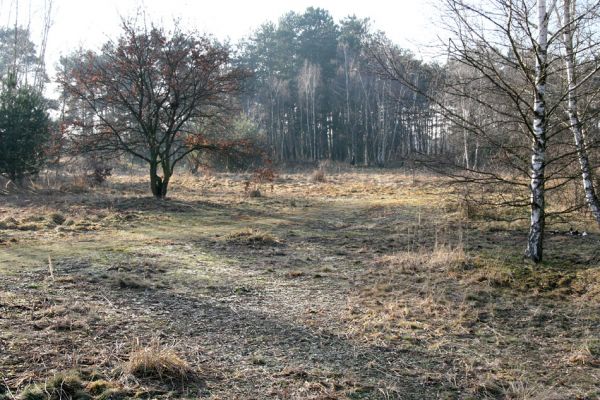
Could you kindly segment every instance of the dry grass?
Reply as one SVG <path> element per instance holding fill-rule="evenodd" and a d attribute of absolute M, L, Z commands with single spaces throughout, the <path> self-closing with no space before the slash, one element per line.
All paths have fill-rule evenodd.
<path fill-rule="evenodd" d="M 450 271 L 459 269 L 468 262 L 468 257 L 462 247 L 457 247 L 439 246 L 429 252 L 424 250 L 414 251 L 406 251 L 383 256 L 376 258 L 374 265 L 378 267 L 386 268 L 396 273 L 407 273 L 428 270 L 428 271 L 437 270 L 441 270 Z"/>
<path fill-rule="evenodd" d="M 253 198 L 257 198 L 262 197 L 262 195 L 259 189 L 255 189 L 253 190 L 249 190 L 248 193 L 248 197 Z"/>
<path fill-rule="evenodd" d="M 453 248 L 441 246 L 430 252 L 401 252 L 379 257 L 373 263 L 373 267 L 367 271 L 368 280 L 357 297 L 350 299 L 346 319 L 349 323 L 351 333 L 366 340 L 386 345 L 405 340 L 411 340 L 418 337 L 439 338 L 448 333 L 465 333 L 476 318 L 476 314 L 461 295 L 455 296 L 451 293 L 447 294 L 447 288 L 442 289 L 439 275 L 455 276 L 457 271 L 462 271 L 468 265 L 469 259 L 462 248 Z M 407 282 L 415 282 L 411 289 L 406 288 Z"/>
<path fill-rule="evenodd" d="M 247 176 L 220 173 L 209 177 L 176 175 L 167 201 L 157 201 L 149 196 L 145 175 L 114 175 L 106 184 L 84 194 L 63 193 L 8 196 L 0 209 L 1 270 L 6 273 L 0 283 L 0 367 L 7 385 L 14 394 L 30 383 L 44 382 L 55 372 L 72 366 L 98 370 L 97 377 L 85 377 L 83 391 L 97 400 L 137 396 L 160 399 L 205 397 L 214 399 L 259 398 L 456 399 L 597 398 L 599 272 L 598 229 L 586 225 L 587 237 L 564 236 L 564 225 L 549 224 L 547 263 L 533 267 L 522 260 L 523 224 L 488 220 L 489 210 L 460 202 L 459 193 L 446 185 L 443 178 L 422 175 L 416 179 L 397 171 L 336 170 L 325 168 L 327 180 L 315 185 L 309 171 L 302 174 L 280 174 L 275 180 L 274 190 L 259 201 L 248 197 L 244 189 Z M 164 343 L 178 342 L 177 348 L 153 343 L 149 335 L 159 336 Z M 48 254 L 52 258 L 55 280 L 48 279 Z M 68 218 L 60 226 L 52 221 L 54 212 Z M 151 345 L 131 347 L 132 336 Z M 203 384 L 184 384 L 200 373 Z M 132 281 L 118 284 L 123 275 Z"/>
<path fill-rule="evenodd" d="M 71 371 L 64 373 L 59 373 L 42 383 L 29 385 L 16 397 L 9 397 L 6 399 L 31 400 L 116 400 L 130 398 L 131 392 L 122 388 L 117 382 L 102 380 L 95 380 L 87 382 L 83 379 L 80 373 L 76 371 Z"/>
<path fill-rule="evenodd" d="M 598 338 L 586 339 L 583 344 L 579 347 L 574 350 L 568 357 L 568 362 L 579 365 L 585 365 L 595 367 L 600 367 L 600 339 Z"/>
<path fill-rule="evenodd" d="M 274 246 L 282 244 L 281 240 L 273 235 L 273 234 L 256 229 L 249 228 L 243 230 L 237 231 L 227 235 L 225 239 L 230 243 L 243 244 L 253 246 Z"/>
<path fill-rule="evenodd" d="M 134 349 L 129 356 L 129 360 L 124 365 L 123 370 L 126 374 L 130 375 L 138 379 L 154 381 L 158 383 L 179 384 L 197 380 L 199 377 L 198 372 L 177 354 L 174 348 L 163 345 L 155 339 L 149 346 Z"/>
<path fill-rule="evenodd" d="M 114 279 L 115 285 L 122 289 L 133 289 L 142 290 L 149 289 L 153 288 L 153 284 L 148 280 L 135 275 L 130 273 L 126 273 L 120 272 Z"/>
<path fill-rule="evenodd" d="M 314 171 L 311 176 L 311 180 L 314 182 L 318 183 L 322 183 L 326 182 L 326 174 L 324 169 L 320 168 L 320 169 Z"/>

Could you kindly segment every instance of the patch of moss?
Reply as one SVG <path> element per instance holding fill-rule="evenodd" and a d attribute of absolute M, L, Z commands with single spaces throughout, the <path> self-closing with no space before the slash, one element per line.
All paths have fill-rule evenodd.
<path fill-rule="evenodd" d="M 120 400 L 129 398 L 131 395 L 131 393 L 125 390 L 120 389 L 116 388 L 111 388 L 106 390 L 99 394 L 96 398 L 96 400 Z"/>
<path fill-rule="evenodd" d="M 77 372 L 57 373 L 43 385 L 37 384 L 28 386 L 17 396 L 21 400 L 60 400 L 64 399 L 77 400 L 89 400 L 93 398 L 91 395 L 84 391 L 84 386 L 82 380 Z"/>
<path fill-rule="evenodd" d="M 29 385 L 19 394 L 18 399 L 21 400 L 46 400 L 47 396 L 41 388 L 37 385 Z"/>

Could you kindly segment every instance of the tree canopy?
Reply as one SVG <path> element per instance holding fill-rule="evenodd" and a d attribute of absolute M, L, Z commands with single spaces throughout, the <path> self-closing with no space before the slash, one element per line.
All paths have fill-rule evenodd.
<path fill-rule="evenodd" d="M 15 82 L 10 82 L 0 94 L 0 173 L 14 182 L 20 182 L 25 175 L 38 173 L 45 160 L 45 146 L 50 137 L 50 120 L 46 111 L 47 103 L 35 90 L 26 86 L 17 89 Z"/>
<path fill-rule="evenodd" d="M 208 37 L 176 29 L 169 33 L 158 27 L 148 29 L 123 21 L 123 32 L 117 40 L 107 42 L 98 53 L 90 51 L 80 52 L 64 63 L 58 79 L 73 106 L 69 118 L 72 135 L 76 137 L 81 150 L 124 152 L 134 155 L 149 164 L 151 192 L 160 199 L 166 196 L 169 181 L 176 165 L 191 152 L 201 150 L 228 151 L 235 143 L 222 140 L 218 141 L 210 140 L 210 131 L 223 125 L 233 108 L 233 95 L 237 92 L 245 75 L 243 71 L 230 65 L 229 50 Z"/>

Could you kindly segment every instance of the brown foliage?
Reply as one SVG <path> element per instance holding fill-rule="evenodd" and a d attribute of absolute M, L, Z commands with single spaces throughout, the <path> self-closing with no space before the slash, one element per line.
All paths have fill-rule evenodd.
<path fill-rule="evenodd" d="M 235 107 L 232 96 L 239 91 L 241 82 L 247 74 L 242 70 L 232 67 L 228 49 L 214 42 L 208 37 L 176 30 L 168 35 L 162 28 L 143 29 L 124 20 L 122 35 L 117 41 L 108 41 L 99 53 L 88 51 L 63 62 L 63 70 L 59 73 L 58 80 L 70 102 L 70 115 L 65 119 L 72 137 L 76 137 L 76 151 L 127 152 L 149 163 L 153 195 L 164 198 L 175 165 L 193 151 L 227 152 L 249 146 L 247 142 L 211 139 L 211 133 L 222 129 Z"/>

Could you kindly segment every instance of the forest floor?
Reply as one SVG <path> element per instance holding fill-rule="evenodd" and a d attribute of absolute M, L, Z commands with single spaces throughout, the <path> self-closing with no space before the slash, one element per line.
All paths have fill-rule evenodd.
<path fill-rule="evenodd" d="M 145 176 L 113 176 L 107 184 L 89 191 L 75 187 L 0 196 L 0 398 L 45 399 L 198 398 L 233 399 L 600 399 L 600 233 L 583 215 L 578 223 L 549 225 L 544 265 L 533 266 L 522 259 L 526 228 L 523 222 L 495 222 L 488 220 L 489 210 L 465 206 L 456 190 L 441 178 L 405 175 L 397 171 L 354 171 L 326 174 L 324 182 L 314 182 L 308 174 L 283 174 L 256 199 L 245 196 L 245 178 L 231 174 L 176 178 L 168 201 L 158 201 L 148 196 Z M 568 234 L 569 227 L 589 233 L 585 236 Z M 147 367 L 134 364 L 147 355 Z"/>

